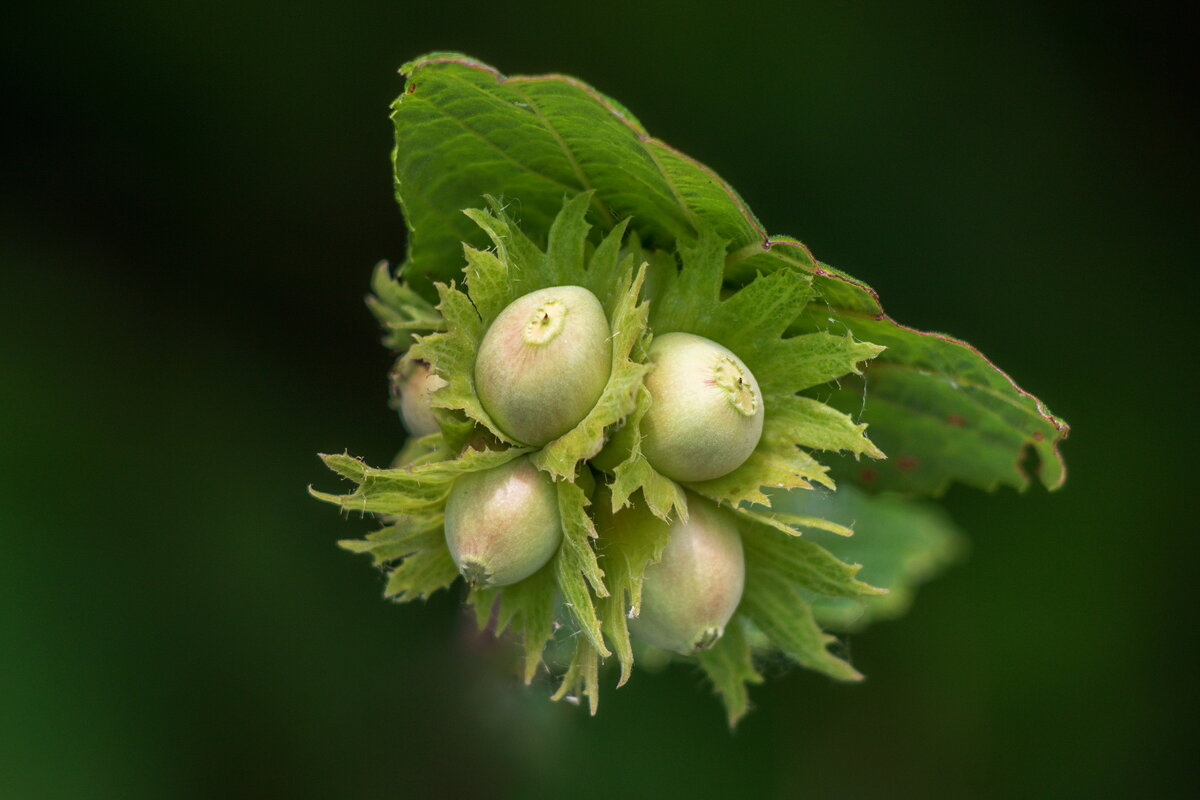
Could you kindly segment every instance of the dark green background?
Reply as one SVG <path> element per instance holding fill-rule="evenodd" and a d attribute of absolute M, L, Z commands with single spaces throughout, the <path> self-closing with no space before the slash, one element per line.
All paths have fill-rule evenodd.
<path fill-rule="evenodd" d="M 1188 340 L 1196 294 L 1197 87 L 1186 75 L 1194 39 L 1183 18 L 1150 6 L 1034 3 L 656 4 L 644 1 L 571 5 L 314 2 L 30 4 L 1 25 L 5 145 L 0 217 L 0 796 L 7 798 L 853 796 L 971 797 L 1184 796 L 1194 756 L 1180 725 L 1195 711 L 1195 664 L 1184 655 L 1195 634 L 1194 368 Z M 1067 487 L 1059 494 L 952 490 L 944 502 L 972 537 L 970 558 L 921 592 L 912 614 L 850 638 L 847 647 L 868 681 L 851 687 L 778 664 L 752 696 L 758 707 L 732 736 L 697 672 L 678 667 L 605 693 L 596 719 L 515 683 L 505 650 L 472 633 L 455 592 L 403 607 L 382 602 L 379 575 L 333 543 L 370 527 L 307 498 L 305 485 L 338 486 L 314 453 L 347 449 L 379 464 L 401 444 L 402 430 L 385 404 L 387 356 L 361 300 L 373 262 L 404 255 L 404 228 L 390 193 L 388 103 L 401 86 L 395 67 L 425 50 L 459 48 L 511 72 L 574 73 L 629 105 L 653 133 L 714 167 L 739 189 L 772 231 L 800 236 L 821 258 L 873 283 L 897 320 L 969 339 L 1072 423 Z"/>

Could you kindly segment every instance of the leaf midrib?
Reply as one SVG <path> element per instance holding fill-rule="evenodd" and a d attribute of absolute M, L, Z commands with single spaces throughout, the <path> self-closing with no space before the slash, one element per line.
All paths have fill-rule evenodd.
<path fill-rule="evenodd" d="M 669 190 L 679 209 L 694 229 L 698 230 L 699 224 L 694 212 L 683 200 L 679 189 L 662 165 L 657 155 L 649 145 L 658 140 L 640 132 L 628 120 L 617 114 L 613 114 L 623 125 L 629 129 L 638 145 L 650 159 Z M 527 83 L 552 81 L 565 84 L 574 88 L 580 88 L 576 83 L 564 80 L 562 76 L 553 75 L 541 76 L 507 76 L 496 74 L 496 81 L 504 86 L 523 82 Z M 452 73 L 445 73 L 446 77 L 461 83 L 493 99 L 496 97 L 481 87 Z M 561 148 L 580 173 L 574 154 L 562 139 L 552 131 Z M 562 186 L 578 191 L 580 187 L 569 187 L 554 179 L 547 176 L 542 176 Z M 520 165 L 533 174 L 539 175 L 543 174 L 526 165 Z M 482 72 L 487 72 L 480 67 L 473 65 L 464 65 Z M 515 87 L 511 87 L 528 100 L 528 95 Z M 584 90 L 594 98 L 596 92 Z M 495 148 L 495 144 L 485 139 L 489 145 Z M 538 109 L 538 118 L 545 120 Z"/>

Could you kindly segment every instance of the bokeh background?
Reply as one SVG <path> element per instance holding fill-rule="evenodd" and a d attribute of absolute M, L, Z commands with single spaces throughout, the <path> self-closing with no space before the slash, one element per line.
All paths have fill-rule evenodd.
<path fill-rule="evenodd" d="M 0 257 L 0 795 L 6 798 L 781 797 L 1189 796 L 1194 754 L 1182 726 L 1195 712 L 1195 615 L 1194 362 L 1187 336 L 1195 318 L 1198 160 L 1194 36 L 1182 15 L 1144 3 L 607 3 L 269 2 L 41 2 L 4 12 L 0 69 L 4 103 Z M 970 558 L 921 591 L 913 612 L 845 642 L 867 681 L 852 687 L 779 665 L 753 694 L 757 708 L 732 735 L 697 671 L 678 666 L 604 693 L 598 718 L 546 701 L 548 683 L 524 689 L 507 670 L 508 651 L 473 633 L 456 591 L 403 607 L 381 601 L 382 578 L 334 543 L 371 527 L 306 497 L 306 485 L 339 486 L 314 455 L 347 449 L 380 464 L 400 446 L 403 432 L 385 403 L 388 356 L 362 300 L 373 263 L 403 257 L 406 236 L 390 187 L 388 102 L 400 91 L 399 63 L 430 49 L 462 49 L 511 73 L 567 71 L 625 102 L 655 134 L 714 167 L 736 186 L 772 231 L 802 237 L 819 257 L 873 283 L 897 320 L 969 339 L 1072 424 L 1067 488 L 1056 494 L 951 490 L 943 502 L 972 539 Z"/>

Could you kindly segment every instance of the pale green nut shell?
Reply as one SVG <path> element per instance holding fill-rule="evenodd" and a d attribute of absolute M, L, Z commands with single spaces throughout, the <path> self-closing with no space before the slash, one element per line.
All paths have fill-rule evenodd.
<path fill-rule="evenodd" d="M 647 568 L 644 578 L 640 614 L 629 622 L 631 633 L 646 643 L 684 655 L 711 647 L 721 636 L 741 599 L 745 578 L 745 564 L 741 538 L 732 516 L 709 501 L 688 493 L 689 520 L 672 524 L 661 559 Z"/>
<path fill-rule="evenodd" d="M 673 332 L 656 337 L 648 352 L 652 366 L 645 383 L 653 401 L 642 423 L 642 451 L 649 463 L 661 474 L 679 482 L 700 482 L 724 476 L 741 466 L 753 452 L 761 437 L 764 419 L 763 398 L 757 380 L 737 355 L 716 342 L 688 333 Z"/>
<path fill-rule="evenodd" d="M 485 587 L 502 586 L 515 583 L 531 575 L 547 563 L 557 550 L 562 539 L 562 529 L 555 486 L 549 476 L 535 468 L 527 455 L 493 469 L 465 474 L 456 480 L 446 503 L 444 529 L 449 551 L 460 572 L 470 584 Z"/>
<path fill-rule="evenodd" d="M 609 379 L 612 357 L 610 328 L 603 308 L 594 294 L 580 286 L 558 286 L 542 289 L 520 297 L 505 308 L 490 325 L 478 349 L 475 365 L 475 389 L 484 409 L 502 432 L 520 444 L 541 447 L 570 431 L 594 408 Z"/>
<path fill-rule="evenodd" d="M 398 410 L 405 428 L 414 438 L 424 436 L 440 431 L 434 416 L 431 401 L 431 394 L 447 384 L 444 379 L 434 373 L 426 361 L 404 357 L 397 361 L 392 373 L 392 406 Z"/>

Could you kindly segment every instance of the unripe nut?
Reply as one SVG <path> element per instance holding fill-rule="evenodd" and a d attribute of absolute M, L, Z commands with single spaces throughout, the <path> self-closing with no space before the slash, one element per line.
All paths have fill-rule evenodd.
<path fill-rule="evenodd" d="M 593 293 L 580 286 L 554 286 L 527 294 L 510 303 L 491 324 L 478 347 L 474 372 L 476 392 L 484 408 L 498 428 L 517 443 L 540 447 L 570 431 L 594 408 L 609 379 L 612 358 L 610 330 L 603 307 Z"/>
<path fill-rule="evenodd" d="M 405 428 L 411 436 L 419 437 L 438 432 L 439 427 L 434 416 L 431 401 L 432 393 L 447 385 L 447 381 L 434 373 L 430 365 L 422 360 L 403 357 L 397 361 L 391 375 L 391 385 L 392 407 L 398 410 Z"/>
<path fill-rule="evenodd" d="M 558 549 L 562 536 L 556 489 L 550 477 L 535 468 L 527 455 L 492 469 L 466 474 L 456 480 L 446 503 L 444 529 L 449 551 L 460 572 L 470 584 L 483 587 L 502 586 L 515 583 L 531 575 L 547 563 Z"/>
<path fill-rule="evenodd" d="M 685 522 L 676 521 L 672 526 L 660 560 L 647 568 L 644 577 L 640 614 L 630 621 L 630 630 L 639 639 L 657 647 L 687 655 L 712 646 L 720 637 L 739 604 L 744 587 L 745 565 L 741 538 L 733 518 L 708 500 L 688 494 L 689 519 Z"/>
<path fill-rule="evenodd" d="M 653 401 L 642 423 L 643 440 L 640 446 L 648 462 L 661 474 L 680 482 L 699 482 L 724 476 L 741 466 L 753 452 L 761 437 L 764 419 L 763 398 L 757 380 L 738 356 L 718 343 L 693 334 L 674 332 L 655 337 L 649 351 L 652 366 L 645 383 Z"/>

